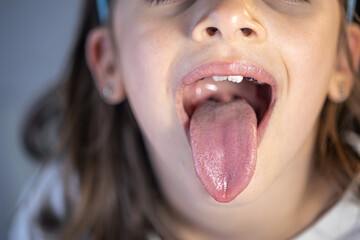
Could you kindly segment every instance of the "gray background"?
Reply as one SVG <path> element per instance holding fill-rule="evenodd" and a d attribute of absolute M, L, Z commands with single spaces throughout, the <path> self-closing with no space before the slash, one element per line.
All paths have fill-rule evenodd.
<path fill-rule="evenodd" d="M 55 81 L 61 73 L 65 65 L 69 50 L 73 42 L 78 21 L 80 6 L 83 0 L 60 0 L 56 1 L 42 0 L 0 0 L 0 132 L 0 239 L 6 239 L 9 220 L 15 208 L 17 200 L 24 185 L 38 168 L 38 164 L 30 159 L 22 148 L 20 138 L 20 130 L 24 117 L 31 103 Z"/>

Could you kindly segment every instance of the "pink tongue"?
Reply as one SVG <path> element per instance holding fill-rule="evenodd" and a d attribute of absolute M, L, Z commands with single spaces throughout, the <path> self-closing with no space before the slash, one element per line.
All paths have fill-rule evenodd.
<path fill-rule="evenodd" d="M 256 163 L 257 141 L 256 137 L 257 133 L 257 121 L 255 112 L 249 104 L 243 100 L 237 100 L 229 103 L 221 103 L 212 101 L 208 101 L 196 109 L 190 121 L 190 139 L 193 155 L 195 169 L 200 180 L 207 191 L 214 199 L 220 202 L 230 202 L 247 187 L 250 182 L 256 167 Z"/>

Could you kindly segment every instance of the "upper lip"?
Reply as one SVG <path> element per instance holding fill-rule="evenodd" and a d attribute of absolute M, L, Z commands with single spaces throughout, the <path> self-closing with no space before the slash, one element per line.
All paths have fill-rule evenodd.
<path fill-rule="evenodd" d="M 272 74 L 271 74 L 262 67 L 256 64 L 246 61 L 227 62 L 223 61 L 215 61 L 207 63 L 195 68 L 183 76 L 182 80 L 182 84 L 189 85 L 201 79 L 206 77 L 217 76 L 235 76 L 240 75 L 244 77 L 252 78 L 256 79 L 259 83 L 265 83 L 269 85 L 273 88 L 273 94 L 275 93 L 276 87 L 276 81 Z"/>

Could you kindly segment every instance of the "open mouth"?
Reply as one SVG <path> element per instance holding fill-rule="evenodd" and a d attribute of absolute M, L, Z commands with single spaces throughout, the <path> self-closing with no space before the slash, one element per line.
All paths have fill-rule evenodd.
<path fill-rule="evenodd" d="M 257 150 L 268 124 L 276 98 L 276 82 L 270 74 L 260 67 L 244 62 L 231 63 L 221 62 L 214 62 L 197 68 L 186 75 L 183 79 L 183 86 L 179 92 L 180 115 L 192 152 L 195 170 L 199 179 L 208 193 L 218 202 L 225 203 L 232 201 L 249 185 L 256 168 Z"/>
<path fill-rule="evenodd" d="M 251 77 L 241 76 L 213 76 L 200 79 L 194 83 L 185 87 L 183 95 L 183 102 L 184 110 L 190 120 L 195 110 L 201 105 L 208 101 L 220 102 L 225 103 L 242 99 L 244 100 L 253 108 L 257 118 L 257 126 L 259 126 L 269 108 L 272 101 L 272 87 L 268 84 L 259 82 L 258 80 Z"/>

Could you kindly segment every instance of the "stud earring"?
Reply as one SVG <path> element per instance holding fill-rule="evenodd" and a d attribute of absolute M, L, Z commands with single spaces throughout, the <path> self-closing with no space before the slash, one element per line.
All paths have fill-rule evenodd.
<path fill-rule="evenodd" d="M 338 89 L 341 96 L 344 96 L 346 92 L 346 88 L 345 83 L 344 81 L 341 81 L 338 86 Z"/>
<path fill-rule="evenodd" d="M 110 99 L 112 97 L 113 93 L 113 89 L 111 85 L 107 85 L 103 88 L 102 93 L 102 94 L 105 99 Z"/>

